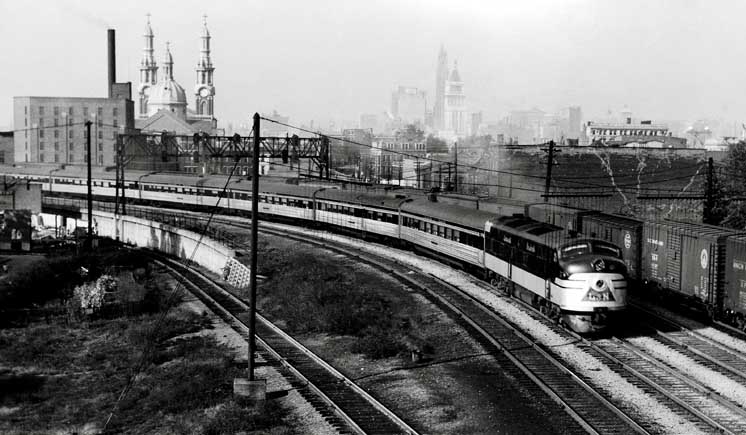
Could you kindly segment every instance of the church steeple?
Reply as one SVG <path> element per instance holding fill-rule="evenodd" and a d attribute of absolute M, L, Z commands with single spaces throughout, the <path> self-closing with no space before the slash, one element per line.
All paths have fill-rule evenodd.
<path fill-rule="evenodd" d="M 213 104 L 214 100 L 215 90 L 213 83 L 213 74 L 214 68 L 210 56 L 210 41 L 211 37 L 206 22 L 207 16 L 203 14 L 203 25 L 200 38 L 201 42 L 200 57 L 196 68 L 195 103 L 195 112 L 197 116 L 212 119 L 214 118 L 214 108 Z"/>
<path fill-rule="evenodd" d="M 166 42 L 166 50 L 164 58 L 163 69 L 163 80 L 173 80 L 173 59 L 172 55 L 170 51 L 170 42 Z"/>
<path fill-rule="evenodd" d="M 143 51 L 143 57 L 141 61 L 140 72 L 140 83 L 138 91 L 140 107 L 139 116 L 143 117 L 147 116 L 148 110 L 147 105 L 149 93 L 149 88 L 157 83 L 157 72 L 158 68 L 154 56 L 154 49 L 153 45 L 154 35 L 150 21 L 150 14 L 147 14 L 147 21 L 145 31 L 143 35 L 145 44 Z"/>

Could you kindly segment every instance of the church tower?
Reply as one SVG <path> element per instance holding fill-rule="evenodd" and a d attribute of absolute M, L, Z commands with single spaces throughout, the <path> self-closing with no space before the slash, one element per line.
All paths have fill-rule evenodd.
<path fill-rule="evenodd" d="M 448 74 L 447 55 L 443 46 L 441 45 L 438 59 L 436 76 L 435 99 L 433 110 L 433 120 L 434 128 L 438 130 L 445 128 L 445 121 L 444 117 L 446 80 L 447 80 Z"/>
<path fill-rule="evenodd" d="M 154 52 L 153 43 L 154 37 L 150 22 L 150 14 L 148 14 L 146 27 L 144 35 L 145 42 L 145 46 L 143 50 L 143 57 L 141 61 L 140 72 L 140 83 L 138 88 L 139 102 L 139 110 L 138 117 L 144 118 L 148 116 L 148 102 L 150 94 L 150 88 L 157 83 L 157 72 L 158 68 L 154 56 Z"/>
<path fill-rule="evenodd" d="M 213 74 L 214 68 L 210 56 L 210 36 L 206 22 L 206 14 L 203 17 L 203 27 L 201 35 L 201 43 L 200 58 L 196 68 L 197 78 L 195 88 L 195 113 L 198 118 L 214 119 L 214 101 L 215 89 L 213 83 Z"/>

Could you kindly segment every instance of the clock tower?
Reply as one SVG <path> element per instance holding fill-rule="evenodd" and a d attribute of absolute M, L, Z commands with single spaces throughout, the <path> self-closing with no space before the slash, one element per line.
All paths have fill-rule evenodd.
<path fill-rule="evenodd" d="M 195 88 L 195 113 L 198 118 L 214 119 L 214 101 L 215 89 L 213 83 L 213 74 L 214 68 L 210 58 L 210 35 L 207 27 L 206 20 L 207 16 L 203 15 L 203 27 L 201 37 L 201 43 L 200 58 L 196 68 L 197 78 Z"/>

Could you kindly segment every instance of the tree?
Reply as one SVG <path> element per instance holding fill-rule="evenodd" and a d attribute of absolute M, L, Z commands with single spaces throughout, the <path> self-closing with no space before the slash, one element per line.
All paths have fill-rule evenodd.
<path fill-rule="evenodd" d="M 446 141 L 442 139 L 437 138 L 432 135 L 428 135 L 426 139 L 426 151 L 429 153 L 448 153 L 448 145 Z"/>
<path fill-rule="evenodd" d="M 730 146 L 724 169 L 724 176 L 714 177 L 713 204 L 709 221 L 736 229 L 746 229 L 746 202 L 731 200 L 735 197 L 742 197 L 746 192 L 746 142 L 741 141 Z"/>
<path fill-rule="evenodd" d="M 417 125 L 413 124 L 407 124 L 404 128 L 397 131 L 396 134 L 397 139 L 404 142 L 421 142 L 425 138 L 424 133 Z"/>

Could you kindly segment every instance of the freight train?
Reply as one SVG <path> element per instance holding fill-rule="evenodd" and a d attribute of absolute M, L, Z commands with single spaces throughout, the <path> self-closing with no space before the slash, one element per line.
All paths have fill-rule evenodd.
<path fill-rule="evenodd" d="M 644 294 L 652 294 L 662 299 L 665 304 L 683 305 L 704 312 L 708 318 L 717 320 L 746 331 L 746 233 L 726 228 L 702 224 L 669 220 L 647 222 L 638 219 L 595 211 L 545 204 L 530 204 L 525 207 L 527 215 L 537 220 L 566 228 L 611 242 L 620 247 L 626 264 L 631 286 Z"/>
<path fill-rule="evenodd" d="M 353 234 L 364 239 L 372 238 L 402 246 L 479 274 L 507 293 L 521 298 L 552 318 L 581 333 L 593 333 L 605 329 L 614 315 L 624 310 L 627 304 L 627 273 L 620 247 L 598 238 L 578 237 L 578 233 L 519 214 L 509 213 L 511 206 L 497 207 L 500 214 L 448 203 L 416 191 L 386 191 L 366 188 L 342 189 L 329 185 L 292 184 L 263 177 L 260 184 L 259 209 L 261 219 L 284 221 L 299 225 L 312 225 Z M 213 209 L 217 202 L 220 213 L 247 214 L 251 209 L 251 183 L 240 179 L 227 180 L 225 176 L 197 176 L 149 173 L 128 171 L 123 185 L 127 201 L 167 208 L 181 208 L 204 211 Z M 28 166 L 0 167 L 0 171 L 7 177 L 41 184 L 46 197 L 83 198 L 87 191 L 86 180 L 79 167 L 63 167 Z M 111 201 L 115 194 L 114 174 L 99 169 L 93 177 L 93 199 Z M 226 192 L 220 194 L 228 181 Z"/>

